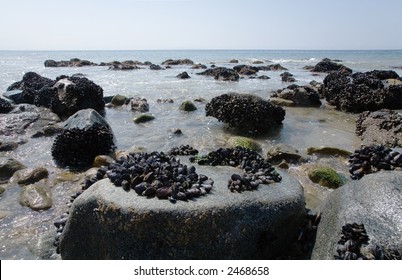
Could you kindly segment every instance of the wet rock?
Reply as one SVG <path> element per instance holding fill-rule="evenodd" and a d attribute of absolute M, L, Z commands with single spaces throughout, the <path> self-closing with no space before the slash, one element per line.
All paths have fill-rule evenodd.
<path fill-rule="evenodd" d="M 260 144 L 252 139 L 247 137 L 237 136 L 233 136 L 228 139 L 227 144 L 229 147 L 234 148 L 238 146 L 245 148 L 250 150 L 257 151 L 257 152 L 262 150 L 262 148 Z"/>
<path fill-rule="evenodd" d="M 327 58 L 324 58 L 321 62 L 317 63 L 311 70 L 313 72 L 322 72 L 329 73 L 333 72 L 340 71 L 344 73 L 352 73 L 352 69 L 348 68 L 341 64 L 335 62 Z"/>
<path fill-rule="evenodd" d="M 55 140 L 52 147 L 52 153 L 53 159 L 59 164 L 74 167 L 86 166 L 91 164 L 96 156 L 114 151 L 115 147 L 115 138 L 112 129 L 104 119 L 94 110 L 89 109 L 79 111 L 68 119 L 65 124 L 63 132 L 58 135 Z"/>
<path fill-rule="evenodd" d="M 254 75 L 260 70 L 256 67 L 255 67 L 247 65 L 238 65 L 232 68 L 240 75 L 245 75 L 247 76 Z"/>
<path fill-rule="evenodd" d="M 136 124 L 148 122 L 153 120 L 156 118 L 152 115 L 148 114 L 142 114 L 138 116 L 133 119 L 134 123 L 138 123 Z"/>
<path fill-rule="evenodd" d="M 271 96 L 269 99 L 269 101 L 273 104 L 278 106 L 289 107 L 293 107 L 295 106 L 295 102 L 286 99 L 273 97 Z"/>
<path fill-rule="evenodd" d="M 133 191 L 127 192 L 112 185 L 109 180 L 102 180 L 93 185 L 75 200 L 70 210 L 70 215 L 60 239 L 60 251 L 63 259 L 222 259 L 273 259 L 287 254 L 293 241 L 297 239 L 300 224 L 304 216 L 304 201 L 303 192 L 298 182 L 284 174 L 284 179 L 273 187 L 261 187 L 258 191 L 239 194 L 227 192 L 226 180 L 234 170 L 230 167 L 220 167 L 199 166 L 198 169 L 207 174 L 212 171 L 222 175 L 215 182 L 216 187 L 207 198 L 184 203 L 169 203 L 162 199 L 144 199 Z"/>
<path fill-rule="evenodd" d="M 279 90 L 275 93 L 271 95 L 271 97 L 284 99 L 292 101 L 295 106 L 303 106 L 312 107 L 321 106 L 321 103 L 319 95 L 317 91 L 308 86 L 299 86 L 293 84 L 281 90 Z"/>
<path fill-rule="evenodd" d="M 352 179 L 356 180 L 362 178 L 366 174 L 374 173 L 383 170 L 402 170 L 402 154 L 389 148 L 387 148 L 382 145 L 371 145 L 369 146 L 364 146 L 359 149 L 355 150 L 353 154 L 350 155 L 349 160 L 349 170 Z"/>
<path fill-rule="evenodd" d="M 320 147 L 308 147 L 307 150 L 307 154 L 310 155 L 314 154 L 318 155 L 331 156 L 340 156 L 347 157 L 351 155 L 351 152 L 339 148 L 333 147 L 322 146 Z"/>
<path fill-rule="evenodd" d="M 0 157 L 0 181 L 5 180 L 7 180 L 12 177 L 15 172 L 19 170 L 27 168 L 26 167 L 26 166 L 20 162 L 12 158 L 2 157 Z"/>
<path fill-rule="evenodd" d="M 152 64 L 149 66 L 150 70 L 163 70 L 163 68 L 159 65 Z"/>
<path fill-rule="evenodd" d="M 181 73 L 176 76 L 176 77 L 180 79 L 187 79 L 191 78 L 188 74 L 187 72 L 183 72 Z"/>
<path fill-rule="evenodd" d="M 376 245 L 387 248 L 397 246 L 401 251 L 401 240 L 402 230 L 400 226 L 402 223 L 401 208 L 402 190 L 402 172 L 397 172 L 383 171 L 378 173 L 365 176 L 360 181 L 350 181 L 340 188 L 333 191 L 318 210 L 323 214 L 318 228 L 316 242 L 312 255 L 312 259 L 319 260 L 334 259 L 338 254 L 337 250 L 344 250 L 347 248 L 340 248 L 338 243 L 342 234 L 342 229 L 345 224 L 351 224 L 364 225 L 364 229 L 369 238 L 367 246 Z"/>
<path fill-rule="evenodd" d="M 238 63 L 240 62 L 236 59 L 232 59 L 228 62 L 231 63 Z"/>
<path fill-rule="evenodd" d="M 266 80 L 270 79 L 271 78 L 265 75 L 260 75 L 262 76 L 258 76 L 257 79 Z"/>
<path fill-rule="evenodd" d="M 278 164 L 279 163 L 283 160 L 285 160 L 290 163 L 296 163 L 300 162 L 305 161 L 305 159 L 300 153 L 298 150 L 288 145 L 284 144 L 277 144 L 268 150 L 267 155 L 267 159 L 274 163 Z"/>
<path fill-rule="evenodd" d="M 121 71 L 133 70 L 142 69 L 138 66 L 138 62 L 134 61 L 125 61 L 121 62 L 119 61 L 115 61 L 111 63 L 109 63 L 109 69 L 112 70 L 123 70 Z"/>
<path fill-rule="evenodd" d="M 378 111 L 372 112 L 367 111 L 360 114 L 356 120 L 356 134 L 360 136 L 362 140 L 362 144 L 366 146 L 374 144 L 381 144 L 388 147 L 402 147 L 402 131 L 401 127 L 402 121 L 402 115 L 394 111 L 386 109 L 383 109 Z"/>
<path fill-rule="evenodd" d="M 149 105 L 146 99 L 144 98 L 134 98 L 130 100 L 131 108 L 132 111 L 144 113 L 149 111 Z"/>
<path fill-rule="evenodd" d="M 128 98 L 122 95 L 117 94 L 117 95 L 114 96 L 110 102 L 115 106 L 122 106 L 126 103 L 127 99 Z"/>
<path fill-rule="evenodd" d="M 13 107 L 11 103 L 5 99 L 1 98 L 0 99 L 0 114 L 6 114 L 10 112 L 11 110 L 12 112 Z"/>
<path fill-rule="evenodd" d="M 4 192 L 5 190 L 6 189 L 0 186 L 0 197 Z"/>
<path fill-rule="evenodd" d="M 190 68 L 193 69 L 207 69 L 207 66 L 200 63 L 194 65 Z"/>
<path fill-rule="evenodd" d="M 0 152 L 8 151 L 12 151 L 16 149 L 19 145 L 19 143 L 15 142 L 0 142 Z"/>
<path fill-rule="evenodd" d="M 53 125 L 54 124 L 47 125 L 41 129 L 37 130 L 34 134 L 32 134 L 31 138 L 46 137 L 55 136 L 53 135 L 59 134 L 63 130 L 62 126 L 58 123 Z"/>
<path fill-rule="evenodd" d="M 52 207 L 52 196 L 49 188 L 42 184 L 37 184 L 33 185 L 29 185 L 22 188 L 19 199 L 19 202 L 22 206 L 26 206 L 36 211 L 42 210 L 46 210 Z"/>
<path fill-rule="evenodd" d="M 174 103 L 174 100 L 172 99 L 157 99 L 157 103 Z"/>
<path fill-rule="evenodd" d="M 402 93 L 402 84 L 385 86 L 384 81 L 388 79 L 401 79 L 395 71 L 385 71 L 375 70 L 369 72 L 352 74 L 339 72 L 330 73 L 325 79 L 321 89 L 321 93 L 331 105 L 335 105 L 337 109 L 344 111 L 357 113 L 365 111 L 374 111 L 385 108 L 390 109 L 402 109 L 402 100 L 400 97 Z"/>
<path fill-rule="evenodd" d="M 253 59 L 252 64 L 263 64 L 264 62 L 260 60 L 254 60 Z"/>
<path fill-rule="evenodd" d="M 48 177 L 49 173 L 47 169 L 43 167 L 38 167 L 34 168 L 28 168 L 16 171 L 10 180 L 10 182 L 14 182 L 20 185 L 20 186 L 29 185 L 37 182 Z"/>
<path fill-rule="evenodd" d="M 220 121 L 227 123 L 231 127 L 241 129 L 246 129 L 250 132 L 254 133 L 258 133 L 269 130 L 272 127 L 281 124 L 285 116 L 285 110 L 278 106 L 274 105 L 268 101 L 254 95 L 248 94 L 228 93 L 230 94 L 225 94 L 215 97 L 205 106 L 206 116 L 211 116 L 216 118 Z"/>
<path fill-rule="evenodd" d="M 39 90 L 35 97 L 34 102 L 35 106 L 43 106 L 49 108 L 61 117 L 68 117 L 80 110 L 85 109 L 93 109 L 101 113 L 104 111 L 105 104 L 103 100 L 103 89 L 92 81 L 84 77 L 70 76 L 61 76 L 57 78 L 53 86 L 45 86 Z"/>
<path fill-rule="evenodd" d="M 21 94 L 11 95 L 4 95 L 8 98 L 12 99 L 16 103 L 25 103 L 34 104 L 34 100 L 36 95 L 37 95 L 39 90 L 46 86 L 51 87 L 55 81 L 42 76 L 34 72 L 28 72 L 23 76 L 22 80 L 14 83 L 7 88 L 7 91 L 22 90 Z"/>
<path fill-rule="evenodd" d="M 0 220 L 1 220 L 6 217 L 10 215 L 12 213 L 8 211 L 1 211 L 0 209 Z"/>
<path fill-rule="evenodd" d="M 264 66 L 258 66 L 257 68 L 261 71 L 287 71 L 288 69 L 284 67 L 279 64 L 270 64 L 272 65 Z"/>
<path fill-rule="evenodd" d="M 344 181 L 342 177 L 335 171 L 331 168 L 323 166 L 315 166 L 310 169 L 308 173 L 310 180 L 321 185 L 322 186 L 330 188 L 337 188 L 343 185 Z"/>
<path fill-rule="evenodd" d="M 280 74 L 282 82 L 287 82 L 291 83 L 296 82 L 296 80 L 290 72 L 285 72 L 281 74 Z"/>
<path fill-rule="evenodd" d="M 68 61 L 63 61 L 47 60 L 44 62 L 44 66 L 47 67 L 75 67 L 94 66 L 98 66 L 98 64 L 91 62 L 87 60 L 82 60 L 77 58 L 73 58 Z"/>
<path fill-rule="evenodd" d="M 188 59 L 179 59 L 175 60 L 171 59 L 169 59 L 167 60 L 163 62 L 162 61 L 162 65 L 170 65 L 168 66 L 177 65 L 192 65 L 195 63 L 192 60 Z"/>
<path fill-rule="evenodd" d="M 197 110 L 197 108 L 194 104 L 194 103 L 188 100 L 187 100 L 183 102 L 182 102 L 179 108 L 179 110 L 184 111 L 193 111 Z"/>
<path fill-rule="evenodd" d="M 175 147 L 171 149 L 166 153 L 169 155 L 175 155 L 173 156 L 180 155 L 186 156 L 189 155 L 194 155 L 198 154 L 198 150 L 188 145 L 180 145 L 179 147 Z"/>
<path fill-rule="evenodd" d="M 239 80 L 239 76 L 237 72 L 235 70 L 223 67 L 216 67 L 203 71 L 205 72 L 197 73 L 199 75 L 211 76 L 215 78 L 216 80 L 229 81 L 237 81 Z"/>
<path fill-rule="evenodd" d="M 112 163 L 116 161 L 111 157 L 106 155 L 100 155 L 96 156 L 92 165 L 94 167 L 108 166 L 111 162 Z"/>

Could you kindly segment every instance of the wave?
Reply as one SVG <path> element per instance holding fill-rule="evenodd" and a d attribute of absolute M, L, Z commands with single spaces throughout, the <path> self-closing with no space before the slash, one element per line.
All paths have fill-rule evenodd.
<path fill-rule="evenodd" d="M 293 59 L 272 59 L 271 61 L 275 63 L 312 63 L 320 61 L 316 58 L 312 57 L 312 58 Z"/>

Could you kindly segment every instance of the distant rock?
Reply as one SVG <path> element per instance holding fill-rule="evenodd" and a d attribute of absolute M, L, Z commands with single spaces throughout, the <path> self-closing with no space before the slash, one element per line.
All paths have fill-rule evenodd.
<path fill-rule="evenodd" d="M 368 111 L 361 113 L 358 117 L 356 121 L 356 133 L 363 140 L 362 144 L 366 146 L 374 144 L 381 144 L 388 147 L 402 147 L 402 131 L 401 127 L 402 121 L 402 115 L 397 112 L 387 109 L 383 109 L 381 110 L 372 112 Z"/>
<path fill-rule="evenodd" d="M 148 122 L 155 119 L 156 118 L 152 115 L 148 114 L 142 114 L 138 116 L 137 116 L 133 119 L 134 123 L 138 123 L 136 124 Z"/>
<path fill-rule="evenodd" d="M 205 106 L 206 116 L 211 116 L 216 118 L 220 121 L 227 123 L 231 127 L 246 130 L 253 133 L 257 133 L 269 130 L 272 127 L 281 124 L 285 116 L 285 110 L 255 95 L 248 94 L 228 93 L 230 94 L 225 94 L 215 97 Z"/>
<path fill-rule="evenodd" d="M 288 69 L 284 67 L 279 64 L 270 64 L 272 65 L 264 66 L 257 66 L 257 69 L 261 71 L 287 71 Z"/>
<path fill-rule="evenodd" d="M 169 66 L 174 65 L 192 65 L 195 63 L 192 60 L 188 59 L 179 59 L 175 60 L 171 59 L 169 59 L 167 60 L 163 62 L 162 61 L 162 65 L 171 65 Z"/>
<path fill-rule="evenodd" d="M 358 113 L 365 111 L 374 111 L 385 108 L 390 109 L 402 109 L 402 80 L 395 71 L 374 70 L 369 72 L 352 74 L 341 72 L 335 72 L 328 74 L 324 80 L 321 92 L 326 99 L 330 104 L 343 111 Z"/>
<path fill-rule="evenodd" d="M 399 260 L 402 253 L 402 246 L 401 242 L 402 230 L 400 226 L 402 223 L 402 207 L 400 202 L 402 201 L 402 172 L 388 171 L 390 172 L 383 171 L 378 173 L 367 175 L 359 181 L 351 181 L 331 193 L 317 211 L 322 213 L 315 243 L 311 258 L 314 260 L 329 260 L 337 258 L 346 259 L 355 259 L 359 256 L 355 253 L 349 253 L 345 256 L 347 250 L 350 243 L 346 244 L 340 244 L 342 232 L 342 227 L 346 224 L 357 224 L 364 225 L 368 238 L 367 243 L 362 246 L 361 250 L 357 250 L 359 255 L 361 252 L 364 258 L 375 259 L 386 259 L 388 254 L 391 250 L 399 251 Z"/>
<path fill-rule="evenodd" d="M 216 80 L 229 81 L 237 81 L 239 80 L 239 76 L 237 72 L 235 70 L 223 67 L 214 67 L 216 68 L 212 68 L 200 73 L 196 73 L 199 75 L 211 76 L 215 78 Z"/>
<path fill-rule="evenodd" d="M 264 62 L 260 60 L 254 60 L 253 59 L 252 64 L 263 64 Z"/>
<path fill-rule="evenodd" d="M 275 93 L 271 95 L 271 97 L 284 99 L 289 100 L 293 102 L 295 106 L 303 106 L 310 107 L 321 106 L 321 103 L 319 95 L 317 91 L 308 86 L 300 86 L 292 84 L 286 88 L 279 90 Z"/>
<path fill-rule="evenodd" d="M 176 77 L 180 79 L 187 79 L 191 78 L 187 72 L 183 72 L 179 74 L 176 76 Z"/>
<path fill-rule="evenodd" d="M 115 138 L 112 129 L 104 119 L 94 110 L 90 109 L 80 110 L 69 118 L 64 125 L 64 130 L 55 138 L 52 148 L 52 155 L 54 159 L 58 164 L 64 166 L 79 167 L 89 166 L 97 155 L 107 154 L 115 150 Z"/>
<path fill-rule="evenodd" d="M 207 66 L 200 63 L 196 64 L 195 64 L 190 68 L 193 69 L 207 69 Z"/>
<path fill-rule="evenodd" d="M 311 72 L 321 72 L 328 73 L 335 72 L 339 71 L 345 73 L 352 73 L 352 69 L 348 68 L 341 64 L 335 62 L 327 58 L 324 58 L 321 62 L 317 63 L 311 70 Z"/>
<path fill-rule="evenodd" d="M 163 70 L 163 68 L 159 65 L 152 64 L 149 66 L 150 70 Z"/>
<path fill-rule="evenodd" d="M 281 74 L 280 74 L 282 82 L 288 82 L 292 83 L 297 81 L 296 80 L 290 72 L 285 72 Z"/>
<path fill-rule="evenodd" d="M 125 61 L 121 62 L 118 61 L 114 62 L 109 66 L 110 71 L 111 70 L 123 70 L 123 71 L 127 70 L 131 70 L 142 69 L 138 66 L 137 62 L 131 61 Z"/>
<path fill-rule="evenodd" d="M 257 67 L 255 67 L 247 65 L 238 65 L 232 68 L 240 75 L 245 75 L 249 76 L 250 75 L 254 75 L 259 71 Z"/>
<path fill-rule="evenodd" d="M 93 66 L 98 66 L 98 64 L 91 62 L 87 60 L 83 60 L 76 58 L 74 58 L 69 61 L 63 61 L 47 60 L 44 62 L 44 66 L 47 67 L 74 67 Z"/>
<path fill-rule="evenodd" d="M 236 59 L 233 59 L 228 62 L 230 63 L 238 63 L 240 62 Z"/>

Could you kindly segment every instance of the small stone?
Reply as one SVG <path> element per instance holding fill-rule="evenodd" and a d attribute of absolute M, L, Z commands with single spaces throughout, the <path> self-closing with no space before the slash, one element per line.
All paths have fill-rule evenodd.
<path fill-rule="evenodd" d="M 115 106 L 123 106 L 125 103 L 127 99 L 128 98 L 122 95 L 118 94 L 116 95 L 112 98 L 111 103 L 112 104 Z"/>
<path fill-rule="evenodd" d="M 152 115 L 148 114 L 142 114 L 138 116 L 133 119 L 134 123 L 136 123 L 136 124 L 148 122 L 153 120 L 156 118 Z"/>
<path fill-rule="evenodd" d="M 96 156 L 92 165 L 94 167 L 108 166 L 111 162 L 112 163 L 116 161 L 111 157 L 106 155 L 100 155 Z"/>
<path fill-rule="evenodd" d="M 189 100 L 182 102 L 182 103 L 179 108 L 181 111 L 185 111 L 190 112 L 188 111 L 193 111 L 197 110 L 197 107 L 190 101 Z"/>
<path fill-rule="evenodd" d="M 15 172 L 19 170 L 27 168 L 26 167 L 26 166 L 20 162 L 12 158 L 0 157 L 0 180 L 7 180 L 11 177 L 12 177 Z"/>
<path fill-rule="evenodd" d="M 31 208 L 31 209 L 36 211 L 48 209 L 52 207 L 52 197 L 49 189 L 43 185 L 30 185 L 22 188 L 20 195 L 19 201 L 22 206 L 26 206 Z"/>
<path fill-rule="evenodd" d="M 22 186 L 32 184 L 41 180 L 48 177 L 49 173 L 47 169 L 43 167 L 39 167 L 35 168 L 29 168 L 20 170 L 14 173 L 13 177 L 9 181 L 14 182 Z"/>

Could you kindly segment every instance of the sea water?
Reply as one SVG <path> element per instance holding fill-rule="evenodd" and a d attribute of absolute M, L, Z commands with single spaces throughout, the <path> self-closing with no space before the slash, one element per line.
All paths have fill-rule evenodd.
<path fill-rule="evenodd" d="M 337 59 L 344 65 L 356 71 L 387 70 L 392 69 L 402 76 L 402 69 L 393 68 L 402 66 L 402 50 L 382 51 L 301 51 L 247 50 L 182 50 L 176 51 L 6 51 L 0 51 L 0 92 L 4 92 L 14 81 L 20 81 L 25 73 L 32 71 L 52 79 L 62 75 L 82 74 L 103 88 L 104 96 L 119 94 L 129 97 L 139 97 L 147 99 L 150 106 L 150 113 L 155 116 L 155 120 L 145 124 L 135 124 L 132 120 L 138 113 L 132 112 L 127 108 L 107 109 L 105 118 L 111 126 L 116 137 L 118 149 L 124 150 L 134 146 L 144 148 L 149 151 L 166 151 L 175 146 L 189 144 L 204 154 L 223 146 L 228 138 L 236 133 L 214 118 L 205 116 L 205 104 L 214 97 L 229 92 L 252 93 L 268 100 L 273 91 L 287 87 L 290 83 L 283 83 L 279 75 L 285 71 L 260 71 L 257 75 L 265 75 L 271 78 L 266 80 L 244 78 L 236 82 L 224 82 L 196 74 L 204 70 L 196 70 L 187 65 L 174 66 L 170 69 L 162 70 L 151 70 L 145 65 L 142 69 L 126 71 L 114 71 L 102 66 L 62 68 L 44 68 L 44 61 L 48 59 L 58 60 L 69 60 L 75 58 L 85 59 L 96 63 L 128 60 L 149 61 L 157 65 L 168 59 L 182 59 L 187 58 L 210 67 L 212 65 L 230 67 L 240 64 L 252 64 L 257 61 L 262 61 L 264 65 L 279 63 L 291 72 L 299 85 L 305 85 L 314 80 L 322 82 L 326 74 L 314 74 L 302 68 L 307 65 L 314 65 L 324 58 Z M 321 108 L 286 108 L 286 114 L 283 125 L 255 138 L 263 148 L 262 155 L 274 145 L 281 143 L 288 144 L 303 152 L 310 146 L 332 146 L 352 151 L 360 145 L 360 140 L 355 134 L 355 114 L 341 112 L 329 107 L 324 101 Z M 0 259 L 29 259 L 38 258 L 37 246 L 45 232 L 54 231 L 53 222 L 66 208 L 65 204 L 74 187 L 68 183 L 58 183 L 52 189 L 53 207 L 47 211 L 37 212 L 19 205 L 18 200 L 20 191 L 19 187 L 7 188 L 0 200 Z M 14 152 L 1 152 L 0 156 L 9 156 L 17 159 L 29 167 L 44 166 L 54 175 L 63 172 L 53 162 L 50 151 L 54 137 L 30 139 L 28 143 L 20 146 Z M 178 109 L 182 101 L 203 98 L 206 102 L 195 102 L 198 109 L 193 112 L 183 112 Z M 185 71 L 192 77 L 186 80 L 177 79 L 176 75 Z M 178 137 L 171 132 L 176 128 L 182 129 L 183 135 Z M 172 99 L 174 103 L 158 103 L 157 99 Z M 228 63 L 233 59 L 238 59 L 238 64 Z"/>

